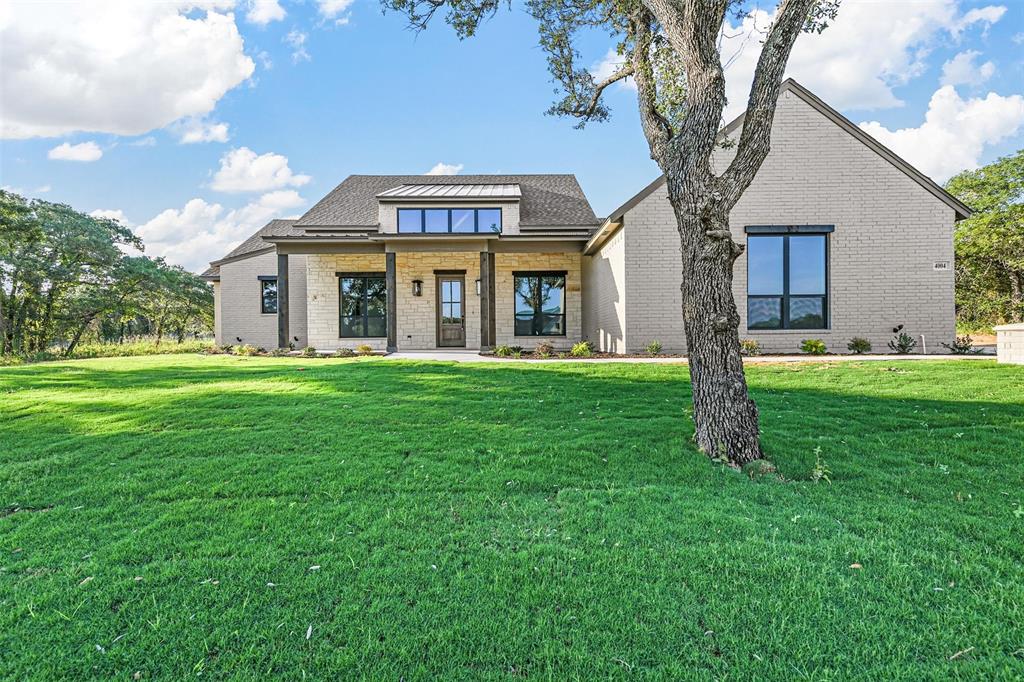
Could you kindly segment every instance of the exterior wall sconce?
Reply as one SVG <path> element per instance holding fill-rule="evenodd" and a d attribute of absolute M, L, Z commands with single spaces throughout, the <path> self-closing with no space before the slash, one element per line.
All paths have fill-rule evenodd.
<path fill-rule="evenodd" d="M 479 296 L 481 295 L 481 282 L 480 278 L 475 280 L 476 291 L 476 295 Z"/>
<path fill-rule="evenodd" d="M 412 281 L 412 294 L 414 297 L 418 297 L 422 296 L 422 287 L 423 281 L 418 279 Z"/>

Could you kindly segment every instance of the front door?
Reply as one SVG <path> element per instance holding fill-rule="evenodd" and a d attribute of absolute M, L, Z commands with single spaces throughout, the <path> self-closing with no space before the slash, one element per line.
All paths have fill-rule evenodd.
<path fill-rule="evenodd" d="M 465 280 L 463 276 L 455 276 L 437 275 L 437 346 L 442 347 L 465 347 L 466 343 L 464 297 Z"/>

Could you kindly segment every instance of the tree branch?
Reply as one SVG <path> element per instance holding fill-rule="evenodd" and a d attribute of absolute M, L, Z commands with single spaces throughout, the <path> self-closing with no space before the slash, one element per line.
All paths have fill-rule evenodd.
<path fill-rule="evenodd" d="M 651 157 L 664 171 L 668 165 L 669 147 L 673 132 L 670 124 L 657 110 L 657 87 L 651 63 L 651 50 L 652 42 L 650 13 L 644 9 L 638 9 L 631 18 L 629 28 L 634 41 L 634 46 L 631 59 L 633 76 L 637 86 L 638 105 L 642 127 L 650 147 Z"/>
<path fill-rule="evenodd" d="M 602 93 L 608 87 L 615 83 L 625 79 L 633 75 L 634 69 L 633 64 L 625 64 L 618 70 L 609 76 L 594 84 L 594 91 L 587 106 L 567 113 L 584 120 L 588 122 L 597 110 Z"/>
<path fill-rule="evenodd" d="M 777 102 L 787 62 L 794 43 L 812 16 L 812 10 L 819 4 L 818 0 L 782 0 L 761 51 L 752 84 L 736 154 L 722 178 L 728 206 L 734 205 L 753 179 L 770 150 L 771 131 Z"/>

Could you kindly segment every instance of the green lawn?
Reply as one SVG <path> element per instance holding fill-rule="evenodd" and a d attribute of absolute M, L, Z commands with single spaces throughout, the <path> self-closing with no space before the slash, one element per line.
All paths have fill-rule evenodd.
<path fill-rule="evenodd" d="M 340 679 L 671 678 L 850 679 L 1015 678 L 1024 673 L 1024 369 L 980 362 L 761 365 L 748 368 L 749 381 L 761 408 L 765 446 L 786 480 L 748 478 L 709 462 L 691 446 L 686 367 L 663 365 L 403 363 L 369 360 L 165 356 L 64 362 L 0 369 L 0 676 L 10 679 L 256 677 Z M 831 472 L 831 485 L 808 480 L 818 452 Z"/>

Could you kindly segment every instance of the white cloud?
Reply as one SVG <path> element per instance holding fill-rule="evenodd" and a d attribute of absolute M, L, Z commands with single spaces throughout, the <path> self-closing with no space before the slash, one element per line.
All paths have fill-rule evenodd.
<path fill-rule="evenodd" d="M 184 144 L 189 144 L 211 142 L 227 142 L 229 138 L 229 128 L 228 124 L 195 117 L 189 117 L 176 126 L 179 133 L 179 143 Z"/>
<path fill-rule="evenodd" d="M 296 174 L 290 169 L 287 157 L 270 152 L 259 155 L 245 146 L 228 152 L 222 156 L 219 169 L 212 180 L 211 187 L 216 190 L 226 192 L 243 192 L 272 190 L 290 186 L 295 187 L 302 186 L 311 180 L 310 175 Z"/>
<path fill-rule="evenodd" d="M 247 4 L 248 8 L 246 15 L 246 21 L 262 26 L 265 26 L 271 22 L 282 20 L 286 15 L 284 8 L 279 4 L 278 0 L 248 0 Z"/>
<path fill-rule="evenodd" d="M 94 141 L 89 141 L 73 145 L 66 142 L 49 150 L 47 155 L 49 159 L 54 160 L 74 161 L 83 162 L 92 162 L 99 159 L 104 155 L 101 149 Z"/>
<path fill-rule="evenodd" d="M 1015 44 L 1020 45 L 1024 44 L 1024 32 L 1019 32 L 1014 35 L 1011 39 Z"/>
<path fill-rule="evenodd" d="M 615 49 L 610 48 L 602 60 L 591 67 L 590 72 L 596 81 L 600 81 L 610 76 L 621 68 L 625 62 L 624 56 L 618 54 Z M 631 76 L 617 83 L 619 87 L 635 91 L 636 87 L 635 81 Z"/>
<path fill-rule="evenodd" d="M 991 60 L 979 65 L 975 62 L 981 54 L 978 50 L 969 50 L 959 53 L 943 64 L 941 81 L 942 85 L 979 85 L 990 78 L 995 73 L 995 65 Z"/>
<path fill-rule="evenodd" d="M 169 0 L 161 2 L 126 2 L 119 0 L 99 0 L 87 3 L 41 0 L 33 2 L 5 2 L 0 13 L 0 101 L 5 102 L 0 116 L 0 137 L 13 138 L 58 136 L 80 130 L 137 136 L 187 116 L 203 115 L 211 111 L 223 95 L 250 77 L 256 65 L 243 51 L 243 43 L 232 14 L 216 11 L 232 7 L 232 0 Z"/>
<path fill-rule="evenodd" d="M 430 170 L 425 173 L 425 175 L 437 176 L 448 175 L 456 175 L 460 173 L 464 167 L 463 164 L 446 164 L 442 162 L 437 162 Z"/>
<path fill-rule="evenodd" d="M 156 138 L 152 136 L 147 136 L 142 138 L 135 140 L 129 143 L 132 146 L 144 147 L 155 146 L 157 143 Z"/>
<path fill-rule="evenodd" d="M 273 68 L 273 61 L 269 53 L 265 51 L 261 51 L 256 55 L 260 62 L 260 63 L 264 70 L 269 70 Z"/>
<path fill-rule="evenodd" d="M 309 36 L 297 29 L 293 29 L 287 34 L 283 40 L 293 49 L 291 54 L 293 63 L 298 63 L 302 61 L 311 61 L 311 56 L 305 48 L 305 44 Z"/>
<path fill-rule="evenodd" d="M 127 218 L 123 210 L 119 209 L 97 209 L 90 212 L 89 215 L 93 217 L 113 219 L 126 226 L 131 227 L 131 223 Z"/>
<path fill-rule="evenodd" d="M 928 0 L 886 3 L 883 7 L 873 0 L 843 0 L 837 18 L 822 34 L 803 34 L 796 41 L 786 73 L 795 78 L 837 108 L 867 110 L 903 106 L 893 89 L 924 73 L 930 51 L 947 36 L 957 37 L 970 26 L 977 24 L 987 25 L 999 19 L 1006 8 L 987 6 L 961 14 L 956 0 Z M 770 24 L 771 14 L 758 10 L 738 26 L 727 26 L 722 41 L 722 59 L 726 67 L 728 105 L 725 116 L 728 120 L 744 111 L 763 36 Z"/>
<path fill-rule="evenodd" d="M 962 99 L 952 85 L 945 85 L 933 94 L 923 123 L 919 127 L 890 130 L 875 121 L 861 123 L 860 127 L 926 174 L 940 182 L 945 180 L 961 170 L 978 168 L 985 147 L 999 142 L 1015 134 L 1024 124 L 1024 97 L 1017 95 L 1004 97 L 992 92 L 984 98 Z"/>
<path fill-rule="evenodd" d="M 353 4 L 354 0 L 317 0 L 319 14 L 326 20 L 333 20 L 336 25 L 344 25 L 349 23 L 349 17 L 346 13 L 349 7 Z"/>
<path fill-rule="evenodd" d="M 219 259 L 269 221 L 307 203 L 294 189 L 267 193 L 241 208 L 225 211 L 223 206 L 197 198 L 190 200 L 180 209 L 167 209 L 135 229 L 135 233 L 143 239 L 148 253 L 193 271 L 199 271 L 205 268 L 209 261 Z"/>
<path fill-rule="evenodd" d="M 46 184 L 36 188 L 34 191 L 35 194 L 42 194 L 50 192 L 52 189 L 52 185 Z"/>

